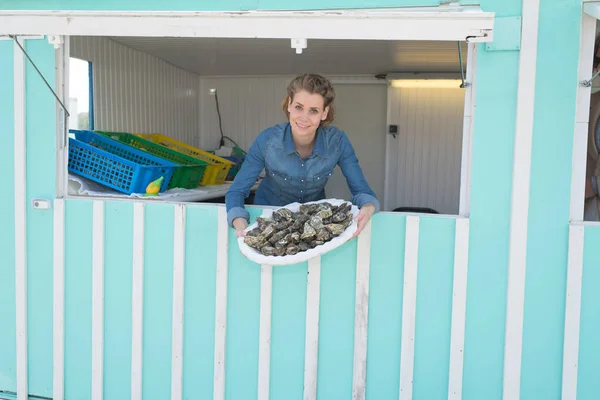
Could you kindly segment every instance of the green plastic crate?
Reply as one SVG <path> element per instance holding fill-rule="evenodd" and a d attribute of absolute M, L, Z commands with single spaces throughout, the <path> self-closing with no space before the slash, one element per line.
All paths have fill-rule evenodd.
<path fill-rule="evenodd" d="M 209 164 L 206 162 L 144 139 L 130 133 L 120 132 L 94 131 L 95 132 L 135 148 L 142 150 L 159 157 L 178 164 L 168 185 L 168 190 L 176 187 L 190 189 L 198 187 L 204 175 L 206 168 Z"/>

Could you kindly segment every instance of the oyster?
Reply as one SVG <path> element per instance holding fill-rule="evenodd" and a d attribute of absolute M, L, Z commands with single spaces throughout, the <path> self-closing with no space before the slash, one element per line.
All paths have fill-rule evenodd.
<path fill-rule="evenodd" d="M 273 212 L 271 218 L 260 217 L 256 218 L 257 227 L 247 232 L 244 241 L 247 245 L 268 256 L 279 256 L 293 255 L 321 245 L 342 234 L 352 222 L 351 205 L 348 201 L 336 207 L 328 202 L 301 204 L 298 211 L 293 213 L 290 209 L 284 208 L 277 209 Z"/>

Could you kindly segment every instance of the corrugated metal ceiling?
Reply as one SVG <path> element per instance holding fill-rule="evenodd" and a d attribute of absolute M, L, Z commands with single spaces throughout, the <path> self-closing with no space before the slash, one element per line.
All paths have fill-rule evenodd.
<path fill-rule="evenodd" d="M 306 72 L 341 75 L 372 75 L 390 72 L 459 72 L 459 60 L 456 42 L 434 41 L 395 41 L 309 40 L 307 48 L 299 55 L 291 48 L 289 40 L 275 39 L 176 38 L 121 37 L 111 38 L 129 47 L 160 58 L 185 70 L 204 76 L 277 75 L 288 75 Z M 463 63 L 466 63 L 466 44 L 462 43 Z"/>

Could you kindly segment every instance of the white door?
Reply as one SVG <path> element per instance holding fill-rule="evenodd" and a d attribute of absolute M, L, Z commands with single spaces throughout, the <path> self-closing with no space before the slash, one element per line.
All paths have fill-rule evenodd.
<path fill-rule="evenodd" d="M 388 163 L 389 173 L 388 177 L 386 210 L 392 210 L 398 207 L 420 207 L 431 208 L 442 214 L 459 214 L 462 142 L 465 90 L 458 88 L 403 88 L 390 86 L 388 90 L 388 122 L 398 126 L 396 138 L 390 136 L 389 140 Z"/>

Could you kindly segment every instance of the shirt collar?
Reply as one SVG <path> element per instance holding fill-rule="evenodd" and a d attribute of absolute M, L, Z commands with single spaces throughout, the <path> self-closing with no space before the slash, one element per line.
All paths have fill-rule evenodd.
<path fill-rule="evenodd" d="M 324 131 L 322 127 L 317 128 L 316 138 L 315 145 L 312 152 L 311 156 L 322 156 L 326 154 L 326 149 Z M 284 133 L 284 144 L 285 154 L 288 155 L 296 153 L 296 149 L 295 144 L 292 137 L 291 129 L 291 125 L 289 123 Z"/>

